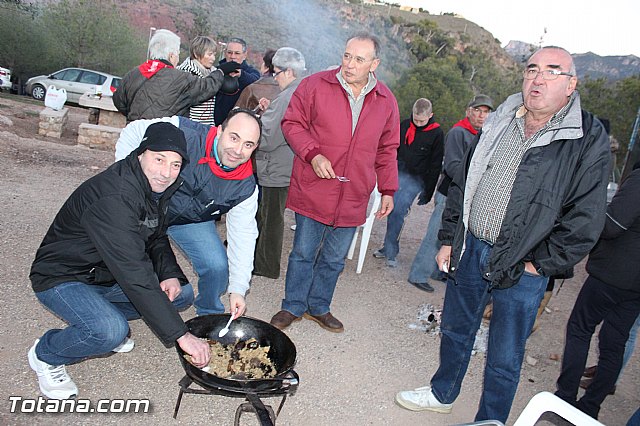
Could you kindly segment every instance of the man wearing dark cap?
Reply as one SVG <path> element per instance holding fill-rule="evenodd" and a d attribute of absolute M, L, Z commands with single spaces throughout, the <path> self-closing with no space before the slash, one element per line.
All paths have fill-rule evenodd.
<path fill-rule="evenodd" d="M 78 394 L 78 388 L 66 372 L 65 366 L 110 352 L 129 352 L 133 347 L 133 341 L 127 337 L 129 331 L 128 320 L 142 318 L 167 347 L 177 342 L 184 351 L 192 356 L 196 365 L 203 366 L 209 362 L 209 345 L 189 333 L 178 312 L 193 304 L 193 290 L 177 263 L 166 234 L 167 224 L 165 215 L 169 199 L 182 183 L 178 175 L 188 161 L 186 141 L 183 132 L 168 123 L 156 123 L 148 128 L 139 147 L 127 157 L 80 185 L 60 209 L 37 251 L 30 275 L 32 286 L 40 302 L 69 325 L 63 329 L 50 329 L 28 351 L 29 364 L 37 374 L 42 393 L 50 399 L 68 399 Z"/>
<path fill-rule="evenodd" d="M 492 100 L 488 95 L 479 94 L 470 101 L 466 110 L 466 117 L 455 124 L 447 133 L 445 139 L 444 161 L 442 177 L 434 198 L 434 209 L 430 218 L 426 234 L 413 261 L 409 275 L 408 282 L 419 289 L 428 292 L 433 292 L 434 288 L 427 282 L 429 278 L 440 278 L 441 274 L 435 261 L 435 257 L 440 247 L 437 235 L 441 225 L 442 212 L 444 209 L 449 183 L 457 171 L 466 151 L 481 129 L 489 113 L 494 109 Z"/>

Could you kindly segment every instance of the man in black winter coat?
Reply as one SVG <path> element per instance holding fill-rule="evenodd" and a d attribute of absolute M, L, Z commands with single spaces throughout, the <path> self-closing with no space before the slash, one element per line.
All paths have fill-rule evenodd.
<path fill-rule="evenodd" d="M 65 329 L 49 329 L 28 351 L 29 364 L 37 374 L 41 391 L 49 399 L 67 399 L 79 393 L 77 387 L 66 372 L 65 366 L 95 356 L 111 352 L 127 352 L 133 349 L 133 341 L 127 337 L 129 331 L 128 320 L 142 318 L 167 347 L 177 342 L 182 349 L 193 357 L 194 365 L 203 366 L 209 362 L 209 345 L 189 333 L 177 311 L 191 306 L 193 299 L 193 290 L 177 263 L 166 234 L 167 225 L 166 214 L 169 199 L 183 182 L 178 176 L 183 165 L 189 161 L 184 133 L 169 123 L 156 123 L 148 128 L 139 149 L 79 186 L 60 209 L 38 250 L 31 269 L 30 278 L 37 297 L 42 304 L 69 324 Z"/>
<path fill-rule="evenodd" d="M 598 242 L 592 251 L 586 266 L 589 275 L 579 294 L 567 324 L 566 337 L 561 373 L 558 379 L 556 395 L 593 417 L 597 419 L 601 404 L 614 387 L 622 366 L 624 353 L 630 330 L 640 313 L 640 257 L 640 173 L 639 163 L 622 184 L 607 209 L 605 226 Z M 599 334 L 599 356 L 596 374 L 581 399 L 576 400 L 579 385 L 587 360 L 591 339 L 595 329 L 602 322 Z"/>

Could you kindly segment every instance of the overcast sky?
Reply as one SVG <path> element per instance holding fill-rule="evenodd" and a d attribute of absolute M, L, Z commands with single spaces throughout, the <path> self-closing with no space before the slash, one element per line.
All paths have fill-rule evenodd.
<path fill-rule="evenodd" d="M 454 12 L 483 27 L 499 39 L 503 47 L 510 40 L 519 40 L 537 45 L 544 33 L 543 45 L 557 45 L 565 48 L 572 53 L 585 53 L 590 51 L 602 56 L 634 54 L 640 58 L 640 0 L 532 0 L 487 0 L 483 1 L 463 0 L 390 0 L 389 2 L 426 9 L 429 13 Z"/>

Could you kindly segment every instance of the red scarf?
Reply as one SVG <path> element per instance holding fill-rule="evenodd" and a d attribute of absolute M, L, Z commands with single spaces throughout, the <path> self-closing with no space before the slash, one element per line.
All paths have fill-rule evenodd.
<path fill-rule="evenodd" d="M 145 78 L 150 79 L 154 75 L 161 69 L 166 68 L 173 68 L 173 66 L 165 63 L 159 60 L 148 60 L 144 63 L 138 66 L 139 70 Z"/>
<path fill-rule="evenodd" d="M 217 127 L 212 126 L 207 135 L 206 139 L 205 156 L 198 161 L 198 164 L 208 164 L 210 169 L 215 176 L 227 180 L 242 180 L 252 175 L 253 171 L 251 161 L 248 161 L 231 170 L 224 170 L 217 161 L 214 156 L 211 156 L 211 153 L 217 133 Z"/>
<path fill-rule="evenodd" d="M 467 116 L 465 118 L 457 122 L 453 127 L 462 127 L 473 135 L 477 135 L 478 131 L 474 128 L 472 126 Z"/>
<path fill-rule="evenodd" d="M 407 131 L 405 139 L 405 143 L 408 145 L 412 144 L 414 140 L 417 128 L 413 122 L 414 121 L 410 120 L 410 125 Z M 421 129 L 422 132 L 426 132 L 434 129 L 440 127 L 439 123 L 433 123 Z"/>

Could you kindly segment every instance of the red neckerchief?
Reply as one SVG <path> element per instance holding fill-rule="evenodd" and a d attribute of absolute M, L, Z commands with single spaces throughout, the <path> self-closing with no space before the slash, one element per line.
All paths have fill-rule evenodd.
<path fill-rule="evenodd" d="M 472 126 L 467 116 L 465 118 L 457 122 L 453 127 L 462 127 L 468 131 L 473 135 L 477 135 L 478 131 Z"/>
<path fill-rule="evenodd" d="M 198 161 L 198 164 L 208 164 L 210 169 L 215 176 L 227 180 L 242 180 L 252 175 L 253 171 L 251 161 L 248 161 L 231 170 L 223 170 L 216 160 L 215 156 L 211 156 L 211 153 L 217 133 L 217 127 L 212 126 L 207 135 L 206 139 L 205 156 Z"/>
<path fill-rule="evenodd" d="M 410 120 L 410 125 L 407 131 L 405 139 L 405 144 L 410 145 L 414 142 L 415 135 L 417 128 L 413 122 L 414 121 Z M 426 132 L 434 129 L 440 127 L 439 123 L 433 123 L 421 129 L 422 132 Z"/>
<path fill-rule="evenodd" d="M 159 60 L 148 60 L 144 63 L 137 67 L 144 77 L 148 79 L 157 73 L 160 69 L 167 68 L 173 68 L 173 66 L 165 63 Z"/>

